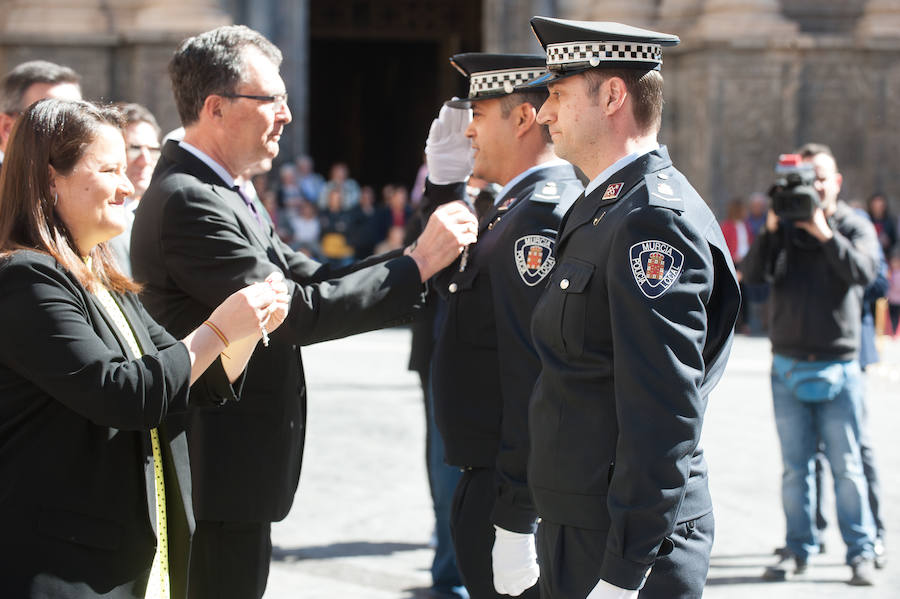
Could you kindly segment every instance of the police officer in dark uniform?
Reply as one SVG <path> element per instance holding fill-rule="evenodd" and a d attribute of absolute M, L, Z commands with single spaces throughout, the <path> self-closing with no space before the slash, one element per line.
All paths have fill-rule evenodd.
<path fill-rule="evenodd" d="M 437 276 L 434 283 L 447 302 L 446 318 L 437 335 L 432 368 L 435 419 L 444 441 L 446 462 L 465 470 L 454 495 L 451 524 L 457 561 L 464 583 L 473 599 L 498 597 L 498 591 L 529 597 L 538 597 L 533 533 L 537 523 L 525 475 L 528 450 L 527 404 L 540 364 L 529 335 L 532 310 L 555 262 L 551 252 L 561 216 L 583 189 L 572 165 L 555 157 L 547 130 L 536 122 L 537 113 L 546 96 L 545 87 L 516 92 L 516 86 L 546 73 L 544 56 L 471 53 L 453 56 L 452 63 L 471 80 L 469 97 L 448 102 L 433 126 L 426 149 L 429 167 L 426 201 L 438 203 L 461 197 L 468 172 L 446 173 L 445 162 L 466 167 L 464 158 L 474 149 L 473 175 L 504 186 L 480 223 L 477 243 L 468 247 L 457 262 Z M 491 560 L 522 562 L 520 555 L 531 555 L 530 567 L 517 570 L 501 568 L 499 578 Z M 472 121 L 461 116 L 471 105 Z"/>
<path fill-rule="evenodd" d="M 656 141 L 662 110 L 661 47 L 680 41 L 674 36 L 612 23 L 581 22 L 535 17 L 531 25 L 547 53 L 548 75 L 534 83 L 548 85 L 550 95 L 537 118 L 549 127 L 558 155 L 583 170 L 589 182 L 561 225 L 555 248 L 556 266 L 533 313 L 532 334 L 542 367 L 530 405 L 531 449 L 528 464 L 528 480 L 541 522 L 537 535 L 542 597 L 571 599 L 674 598 L 700 597 L 706 579 L 713 536 L 712 506 L 707 483 L 707 468 L 698 444 L 708 396 L 724 371 L 740 301 L 736 277 L 726 244 L 713 213 Z"/>

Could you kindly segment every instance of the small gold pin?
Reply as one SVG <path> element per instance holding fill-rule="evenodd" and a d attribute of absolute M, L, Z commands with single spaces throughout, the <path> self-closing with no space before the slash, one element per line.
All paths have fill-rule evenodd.
<path fill-rule="evenodd" d="M 597 226 L 602 220 L 606 213 L 606 211 L 604 211 L 600 216 L 594 219 L 593 220 L 593 226 Z"/>

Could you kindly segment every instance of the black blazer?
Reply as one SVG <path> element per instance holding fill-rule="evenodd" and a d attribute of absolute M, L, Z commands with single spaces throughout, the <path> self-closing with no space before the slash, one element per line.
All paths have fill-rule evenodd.
<path fill-rule="evenodd" d="M 306 421 L 305 384 L 299 346 L 396 324 L 411 314 L 421 297 L 420 275 L 413 259 L 395 254 L 373 258 L 338 273 L 289 248 L 275 236 L 270 221 L 261 229 L 239 195 L 231 189 L 207 165 L 172 141 L 166 144 L 150 185 L 137 210 L 132 234 L 131 255 L 134 277 L 145 285 L 142 298 L 149 312 L 176 336 L 197 327 L 224 298 L 249 283 L 261 281 L 275 269 L 283 272 L 293 299 L 286 322 L 272 334 L 269 347 L 258 346 L 247 367 L 241 402 L 228 403 L 220 409 L 196 409 L 177 421 L 187 430 L 194 488 L 194 506 L 197 519 L 224 521 L 277 521 L 287 516 L 299 480 Z M 266 220 L 266 210 L 257 206 Z"/>
<path fill-rule="evenodd" d="M 48 255 L 22 249 L 0 264 L 0 480 L 0 595 L 7 597 L 142 597 L 156 547 L 155 496 L 149 428 L 159 426 L 164 456 L 173 597 L 183 597 L 190 535 L 194 527 L 190 501 L 190 481 L 185 435 L 170 435 L 162 423 L 169 413 L 187 408 L 191 364 L 186 348 L 152 320 L 134 295 L 119 296 L 122 309 L 146 355 L 137 360 L 94 296 Z M 219 362 L 218 376 L 225 377 Z"/>

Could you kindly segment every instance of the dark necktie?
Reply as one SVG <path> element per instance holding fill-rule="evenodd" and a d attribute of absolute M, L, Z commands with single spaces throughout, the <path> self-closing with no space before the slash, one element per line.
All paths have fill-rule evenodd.
<path fill-rule="evenodd" d="M 242 199 L 245 203 L 252 214 L 258 225 L 262 228 L 264 228 L 262 219 L 253 201 L 245 195 L 239 186 L 235 185 L 232 189 L 237 192 Z"/>

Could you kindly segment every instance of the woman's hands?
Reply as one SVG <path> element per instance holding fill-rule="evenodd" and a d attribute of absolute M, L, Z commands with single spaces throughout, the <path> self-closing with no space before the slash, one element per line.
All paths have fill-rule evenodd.
<path fill-rule="evenodd" d="M 234 382 L 245 368 L 261 336 L 266 343 L 269 333 L 274 332 L 284 321 L 288 313 L 291 298 L 281 272 L 273 272 L 263 282 L 250 285 L 232 294 L 222 302 L 202 325 L 183 340 L 191 357 L 191 384 L 195 381 L 217 357 L 221 356 L 222 365 L 229 381 Z"/>
<path fill-rule="evenodd" d="M 258 340 L 263 335 L 263 328 L 270 334 L 283 323 L 288 313 L 290 298 L 281 272 L 273 272 L 263 282 L 250 285 L 230 295 L 210 316 L 208 320 L 226 337 L 228 345 L 248 337 Z"/>

